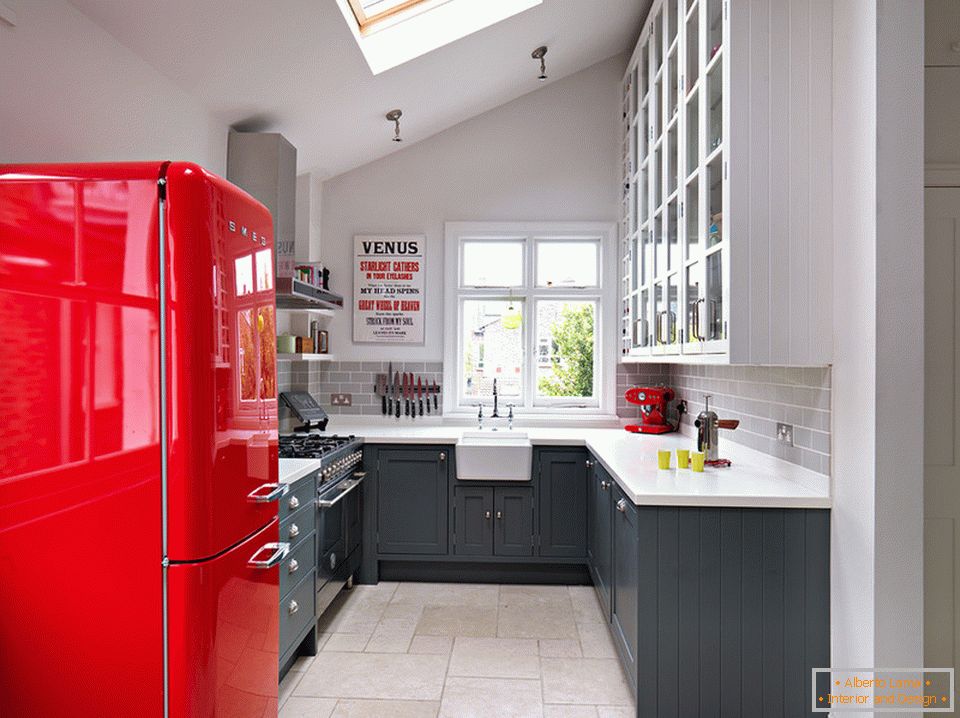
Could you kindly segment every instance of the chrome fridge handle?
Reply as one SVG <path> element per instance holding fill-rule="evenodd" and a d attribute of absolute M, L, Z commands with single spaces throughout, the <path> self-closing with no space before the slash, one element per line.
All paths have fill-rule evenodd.
<path fill-rule="evenodd" d="M 247 562 L 248 568 L 261 569 L 270 569 L 277 565 L 285 559 L 289 552 L 290 544 L 283 542 L 273 542 L 262 545 Z M 258 559 L 257 557 L 265 551 L 271 551 L 273 552 L 267 559 Z"/>
<path fill-rule="evenodd" d="M 255 503 L 270 503 L 278 500 L 289 492 L 289 484 L 283 483 L 266 483 L 258 487 L 247 495 L 248 501 Z"/>

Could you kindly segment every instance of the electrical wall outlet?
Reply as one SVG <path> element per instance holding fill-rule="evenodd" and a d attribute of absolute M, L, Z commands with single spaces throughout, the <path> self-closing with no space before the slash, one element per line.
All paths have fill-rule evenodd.
<path fill-rule="evenodd" d="M 789 446 L 794 446 L 793 433 L 794 429 L 793 425 L 782 423 L 777 423 L 776 428 L 776 437 L 778 442 L 784 443 Z"/>
<path fill-rule="evenodd" d="M 332 406 L 352 406 L 352 394 L 346 393 L 330 394 L 330 402 Z"/>

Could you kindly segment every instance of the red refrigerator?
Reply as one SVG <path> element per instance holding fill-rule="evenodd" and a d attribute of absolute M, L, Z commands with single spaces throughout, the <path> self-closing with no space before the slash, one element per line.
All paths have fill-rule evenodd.
<path fill-rule="evenodd" d="M 0 691 L 0 716 L 195 717 L 260 717 L 277 715 L 278 563 L 286 549 L 278 540 L 277 501 L 284 489 L 278 482 L 273 232 L 270 213 L 246 193 L 200 167 L 183 162 L 0 166 Z"/>

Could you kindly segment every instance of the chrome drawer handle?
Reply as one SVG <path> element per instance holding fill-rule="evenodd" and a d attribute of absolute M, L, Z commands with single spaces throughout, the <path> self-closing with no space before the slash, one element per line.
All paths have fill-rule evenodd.
<path fill-rule="evenodd" d="M 604 480 L 601 480 L 600 484 L 601 490 L 602 490 L 606 491 L 609 487 L 610 483 Z"/>
<path fill-rule="evenodd" d="M 289 510 L 296 510 L 301 505 L 297 496 L 292 496 L 289 501 Z"/>
<path fill-rule="evenodd" d="M 627 512 L 626 511 L 626 501 L 623 499 L 619 499 L 617 502 L 616 506 L 617 510 L 623 513 Z"/>
<path fill-rule="evenodd" d="M 294 538 L 298 536 L 300 532 L 300 530 L 297 524 L 294 523 L 290 525 L 289 534 L 290 538 Z"/>
<path fill-rule="evenodd" d="M 268 543 L 260 547 L 248 561 L 248 567 L 258 569 L 268 569 L 276 566 L 285 559 L 289 552 L 290 545 L 287 543 L 277 543 Z M 257 557 L 263 552 L 268 550 L 274 552 L 266 559 L 258 559 Z"/>
<path fill-rule="evenodd" d="M 291 616 L 299 611 L 299 603 L 295 600 L 291 600 L 288 607 L 288 612 Z"/>
<path fill-rule="evenodd" d="M 486 511 L 484 515 L 484 517 L 486 520 L 490 520 L 492 515 L 490 511 Z"/>
<path fill-rule="evenodd" d="M 594 466 L 594 462 L 588 459 L 585 462 L 585 464 L 587 468 L 591 468 Z"/>
<path fill-rule="evenodd" d="M 281 483 L 267 483 L 263 484 L 247 495 L 248 501 L 256 503 L 270 503 L 278 500 L 289 492 L 289 484 Z"/>
<path fill-rule="evenodd" d="M 439 461 L 443 462 L 444 461 L 446 460 L 446 453 L 444 452 L 440 452 L 439 455 Z"/>
<path fill-rule="evenodd" d="M 299 567 L 299 562 L 295 559 L 291 559 L 288 565 L 288 574 L 292 574 L 298 571 Z"/>

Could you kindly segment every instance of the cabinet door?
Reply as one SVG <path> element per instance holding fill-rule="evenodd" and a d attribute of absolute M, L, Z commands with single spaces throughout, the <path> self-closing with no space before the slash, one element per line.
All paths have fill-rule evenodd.
<path fill-rule="evenodd" d="M 532 488 L 496 488 L 494 493 L 495 513 L 494 552 L 496 556 L 531 556 L 533 552 L 533 519 Z"/>
<path fill-rule="evenodd" d="M 612 621 L 616 642 L 623 661 L 628 668 L 628 674 L 635 682 L 638 639 L 639 530 L 637 509 L 618 487 L 612 487 L 616 490 L 613 517 L 613 566 Z"/>
<path fill-rule="evenodd" d="M 392 449 L 379 451 L 377 528 L 378 534 L 378 546 L 380 554 L 446 554 L 448 541 L 448 472 L 447 449 Z"/>
<path fill-rule="evenodd" d="M 454 553 L 458 555 L 489 556 L 493 551 L 493 488 L 457 487 L 454 491 Z"/>
<path fill-rule="evenodd" d="M 589 535 L 588 552 L 589 568 L 600 599 L 601 607 L 608 621 L 611 616 L 611 585 L 612 545 L 611 526 L 613 506 L 612 497 L 612 481 L 603 468 L 595 463 L 589 479 L 588 502 L 588 525 Z"/>
<path fill-rule="evenodd" d="M 586 542 L 587 457 L 583 451 L 551 451 L 540 451 L 539 458 L 539 495 L 540 555 L 548 557 L 571 557 L 576 558 L 585 556 Z"/>

